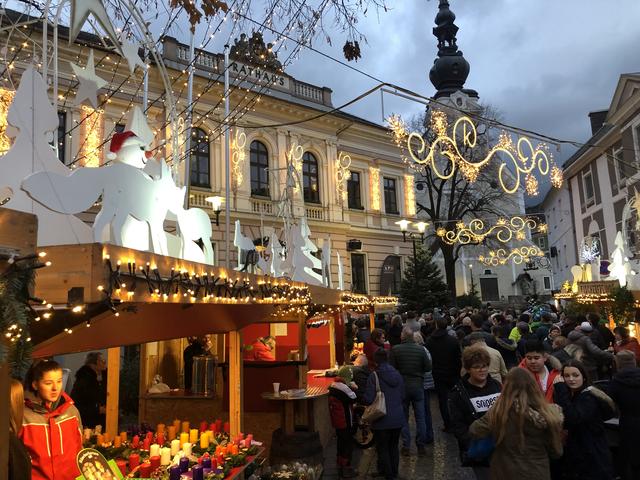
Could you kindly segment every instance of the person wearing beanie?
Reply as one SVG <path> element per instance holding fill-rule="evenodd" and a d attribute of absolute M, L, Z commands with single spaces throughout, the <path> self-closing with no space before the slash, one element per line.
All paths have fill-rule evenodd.
<path fill-rule="evenodd" d="M 636 338 L 630 336 L 628 329 L 622 326 L 614 327 L 615 342 L 614 343 L 614 351 L 617 353 L 626 350 L 633 352 L 635 356 L 636 362 L 640 362 L 640 345 Z"/>
<path fill-rule="evenodd" d="M 356 393 L 353 391 L 358 388 L 353 381 L 353 373 L 350 366 L 343 366 L 338 371 L 338 375 L 328 389 L 329 394 L 328 398 L 330 415 L 332 425 L 335 429 L 337 441 L 337 462 L 340 478 L 352 478 L 357 477 L 358 473 L 351 465 L 352 460 L 353 444 L 352 436 L 354 423 L 353 418 L 353 405 L 356 399 Z"/>
<path fill-rule="evenodd" d="M 614 356 L 617 372 L 605 390 L 617 405 L 619 413 L 619 428 L 620 442 L 619 457 L 617 462 L 622 480 L 640 480 L 640 456 L 636 453 L 637 434 L 640 430 L 640 370 L 637 366 L 635 355 L 630 350 L 622 350 Z"/>

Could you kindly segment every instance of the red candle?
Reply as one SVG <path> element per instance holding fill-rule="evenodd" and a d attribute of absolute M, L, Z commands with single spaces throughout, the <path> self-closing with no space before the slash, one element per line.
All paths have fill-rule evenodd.
<path fill-rule="evenodd" d="M 200 424 L 200 432 L 203 432 L 207 430 L 208 423 L 206 421 L 202 421 Z"/>
<path fill-rule="evenodd" d="M 161 457 L 159 456 L 154 456 L 149 459 L 151 467 L 151 470 L 153 470 L 157 469 L 160 465 L 161 461 Z"/>
<path fill-rule="evenodd" d="M 215 422 L 215 427 L 214 431 L 217 432 L 221 432 L 222 430 L 222 420 L 218 419 Z"/>
<path fill-rule="evenodd" d="M 156 443 L 161 446 L 164 445 L 165 441 L 164 432 L 159 432 L 161 433 L 157 433 L 156 438 Z"/>
<path fill-rule="evenodd" d="M 135 469 L 140 463 L 140 458 L 139 454 L 135 453 L 132 453 L 129 457 L 129 470 L 131 471 Z"/>
<path fill-rule="evenodd" d="M 126 476 L 127 472 L 127 468 L 126 466 L 127 464 L 125 460 L 121 459 L 117 459 L 116 462 L 116 464 L 118 467 L 123 476 Z"/>
<path fill-rule="evenodd" d="M 218 467 L 219 466 L 223 466 L 224 464 L 224 459 L 223 455 L 219 454 L 216 459 Z"/>
<path fill-rule="evenodd" d="M 146 433 L 146 438 L 149 438 L 147 439 L 152 440 L 153 436 L 153 432 L 150 431 Z"/>
<path fill-rule="evenodd" d="M 136 434 L 133 438 L 132 443 L 132 447 L 135 449 L 139 448 L 140 437 L 137 435 Z"/>
<path fill-rule="evenodd" d="M 228 422 L 224 422 L 224 431 L 225 433 L 229 433 L 230 431 L 230 423 Z"/>
<path fill-rule="evenodd" d="M 139 473 L 139 477 L 142 478 L 150 478 L 151 473 L 152 471 L 152 467 L 150 463 L 145 463 L 140 466 Z"/>
<path fill-rule="evenodd" d="M 148 451 L 150 448 L 151 443 L 151 439 L 149 438 L 145 438 L 143 442 L 143 444 L 142 449 Z"/>
<path fill-rule="evenodd" d="M 216 459 L 212 457 L 211 460 L 211 467 L 214 471 L 217 468 L 218 464 L 217 460 Z"/>
<path fill-rule="evenodd" d="M 210 424 L 208 429 L 214 432 L 216 432 L 216 423 L 214 422 Z"/>

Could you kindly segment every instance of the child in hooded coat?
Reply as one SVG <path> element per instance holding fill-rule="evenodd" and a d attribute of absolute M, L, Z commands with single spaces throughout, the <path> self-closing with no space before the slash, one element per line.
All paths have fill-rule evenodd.
<path fill-rule="evenodd" d="M 340 478 L 353 478 L 358 476 L 357 472 L 351 465 L 352 460 L 353 444 L 352 438 L 354 425 L 353 416 L 353 405 L 356 400 L 356 395 L 354 391 L 357 387 L 353 381 L 353 374 L 350 366 L 344 366 L 338 370 L 338 376 L 335 380 L 329 387 L 329 398 L 328 396 L 330 414 L 332 425 L 336 431 L 337 445 L 337 462 Z"/>

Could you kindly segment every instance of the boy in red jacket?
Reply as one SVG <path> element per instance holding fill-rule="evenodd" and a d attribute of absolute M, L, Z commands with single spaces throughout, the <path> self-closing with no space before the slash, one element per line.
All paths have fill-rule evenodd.
<path fill-rule="evenodd" d="M 560 373 L 561 365 L 559 360 L 555 357 L 548 354 L 545 350 L 542 341 L 536 338 L 532 338 L 525 341 L 525 353 L 524 358 L 519 365 L 519 367 L 526 369 L 535 377 L 537 383 L 546 399 L 549 403 L 553 403 L 554 384 L 562 380 Z"/>
<path fill-rule="evenodd" d="M 353 432 L 353 405 L 356 399 L 356 395 L 352 388 L 357 388 L 352 381 L 353 377 L 350 366 L 343 366 L 338 372 L 338 376 L 335 380 L 329 387 L 329 407 L 332 425 L 335 429 L 337 441 L 337 462 L 340 478 L 352 478 L 357 477 L 358 473 L 351 465 L 353 446 L 352 436 Z"/>

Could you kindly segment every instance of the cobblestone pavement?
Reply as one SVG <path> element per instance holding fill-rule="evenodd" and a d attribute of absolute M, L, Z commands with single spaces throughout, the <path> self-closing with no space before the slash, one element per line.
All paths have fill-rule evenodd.
<path fill-rule="evenodd" d="M 434 444 L 427 446 L 427 455 L 418 457 L 414 446 L 410 457 L 400 457 L 400 469 L 399 473 L 402 480 L 474 480 L 475 477 L 470 469 L 460 467 L 459 462 L 457 443 L 454 436 L 441 432 L 442 424 L 435 396 L 431 396 L 431 407 L 435 439 Z M 365 450 L 354 450 L 354 464 L 360 473 L 359 480 L 366 480 L 377 478 L 373 476 L 376 471 L 376 460 L 375 447 Z M 335 480 L 339 478 L 337 468 L 335 464 L 336 452 L 335 438 L 325 452 L 325 456 L 323 480 Z M 412 424 L 413 419 L 409 419 Z"/>

